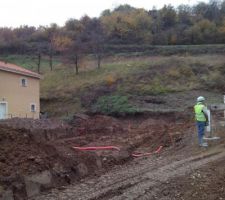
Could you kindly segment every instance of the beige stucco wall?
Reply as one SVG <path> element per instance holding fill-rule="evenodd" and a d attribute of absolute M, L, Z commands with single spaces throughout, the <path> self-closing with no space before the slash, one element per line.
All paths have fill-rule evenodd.
<path fill-rule="evenodd" d="M 40 80 L 39 79 L 21 75 L 9 72 L 1 71 L 0 69 L 0 102 L 5 101 L 7 102 L 8 106 L 8 117 L 17 117 L 26 118 L 24 117 L 33 118 L 39 118 L 40 108 L 39 84 Z M 22 78 L 26 78 L 28 82 L 27 87 L 22 87 L 21 84 L 21 80 Z M 31 112 L 31 105 L 32 103 L 36 104 L 36 112 Z"/>

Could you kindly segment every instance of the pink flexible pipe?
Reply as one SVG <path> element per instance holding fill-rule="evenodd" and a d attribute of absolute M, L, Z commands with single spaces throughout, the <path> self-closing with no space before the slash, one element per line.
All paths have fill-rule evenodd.
<path fill-rule="evenodd" d="M 115 150 L 120 151 L 120 148 L 115 146 L 101 146 L 99 147 L 71 147 L 74 149 L 83 151 L 96 150 Z M 163 147 L 164 146 L 160 146 L 156 151 L 147 153 L 133 153 L 132 156 L 135 157 L 140 157 L 147 156 L 155 154 L 160 153 L 160 152 Z"/>
<path fill-rule="evenodd" d="M 159 153 L 163 147 L 164 146 L 160 146 L 155 152 L 143 153 L 133 153 L 132 156 L 135 157 L 140 157 L 147 156 Z"/>

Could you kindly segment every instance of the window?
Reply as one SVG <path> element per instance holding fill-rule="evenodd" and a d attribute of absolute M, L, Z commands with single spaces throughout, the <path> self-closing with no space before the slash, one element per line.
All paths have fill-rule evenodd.
<path fill-rule="evenodd" d="M 23 87 L 27 87 L 27 79 L 25 78 L 21 78 L 21 86 Z"/>
<path fill-rule="evenodd" d="M 36 104 L 34 104 L 32 103 L 30 108 L 31 112 L 36 112 Z"/>

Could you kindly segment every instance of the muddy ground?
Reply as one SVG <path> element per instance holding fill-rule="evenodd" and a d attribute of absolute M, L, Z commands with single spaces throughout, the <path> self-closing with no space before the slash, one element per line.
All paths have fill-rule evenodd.
<path fill-rule="evenodd" d="M 0 183 L 1 199 L 71 199 L 178 199 L 206 199 L 224 199 L 224 167 L 225 160 L 223 128 L 215 128 L 215 133 L 221 136 L 221 140 L 210 142 L 209 148 L 205 149 L 199 148 L 197 144 L 194 125 L 191 117 L 183 113 L 169 113 L 156 116 L 149 114 L 124 118 L 115 118 L 101 115 L 89 116 L 81 114 L 76 116 L 68 123 L 55 120 L 23 120 L 17 119 L 0 122 Z M 103 146 L 118 146 L 122 150 L 80 151 L 71 147 Z M 148 152 L 153 152 L 160 146 L 164 146 L 159 153 L 144 157 L 136 158 L 132 156 L 133 153 Z"/>

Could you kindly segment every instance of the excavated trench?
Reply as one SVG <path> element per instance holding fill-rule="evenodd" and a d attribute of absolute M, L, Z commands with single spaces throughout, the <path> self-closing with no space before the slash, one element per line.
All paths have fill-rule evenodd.
<path fill-rule="evenodd" d="M 191 128 L 191 123 L 189 118 L 185 117 L 178 113 L 174 113 L 169 115 L 147 116 L 129 117 L 121 119 L 100 115 L 94 116 L 80 115 L 76 115 L 73 120 L 69 123 L 53 120 L 40 120 L 14 119 L 0 122 L 0 199 L 13 200 L 30 198 L 44 191 L 57 187 L 70 184 L 86 177 L 94 176 L 98 176 L 108 171 L 115 165 L 122 165 L 135 159 L 134 154 L 140 156 L 151 156 L 151 153 L 159 153 L 163 149 L 182 142 L 183 134 L 182 130 Z M 121 150 L 102 150 L 82 151 L 71 147 L 99 147 L 102 146 L 115 146 Z"/>

